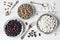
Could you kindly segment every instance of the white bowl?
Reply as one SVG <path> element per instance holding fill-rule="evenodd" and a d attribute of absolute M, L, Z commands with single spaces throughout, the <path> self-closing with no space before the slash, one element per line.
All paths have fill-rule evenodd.
<path fill-rule="evenodd" d="M 52 32 L 56 29 L 58 25 L 58 21 L 54 15 L 50 14 L 44 14 L 42 15 L 41 15 L 37 21 L 37 28 L 42 32 L 46 34 L 50 34 Z M 43 15 L 48 15 L 53 17 L 56 21 L 56 25 L 52 31 L 50 32 L 46 32 L 42 31 L 38 25 L 38 21 L 40 20 L 42 16 L 45 16 Z"/>

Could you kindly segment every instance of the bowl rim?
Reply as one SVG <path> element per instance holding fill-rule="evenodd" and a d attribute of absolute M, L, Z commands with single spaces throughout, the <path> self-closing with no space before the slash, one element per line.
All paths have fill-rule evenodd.
<path fill-rule="evenodd" d="M 57 29 L 58 25 L 58 21 L 56 17 L 55 16 L 51 14 L 45 13 L 46 14 L 42 14 L 37 21 L 37 25 L 36 23 L 38 29 L 40 29 L 38 30 L 45 34 L 49 34 L 53 32 Z M 56 25 L 52 31 L 50 32 L 46 32 L 42 31 L 38 25 L 38 21 L 40 20 L 42 16 L 45 16 L 43 15 L 48 15 L 53 17 L 56 21 Z"/>
<path fill-rule="evenodd" d="M 32 18 L 32 15 L 33 17 L 36 12 L 36 8 L 34 7 L 35 6 L 30 3 L 24 3 L 22 4 L 18 7 L 18 11 L 19 9 L 22 5 L 26 5 L 26 4 L 31 6 L 33 10 L 33 14 L 28 18 L 25 19 L 25 18 L 20 17 L 19 12 L 17 12 L 19 17 L 26 20 L 30 18 Z"/>
<path fill-rule="evenodd" d="M 25 25 L 23 21 L 18 18 L 13 18 L 9 19 L 5 22 L 4 27 L 4 31 L 6 35 L 5 28 L 9 21 L 14 20 L 16 20 L 22 24 L 22 28 L 21 31 L 17 36 L 20 35 L 20 36 L 24 33 L 25 29 Z M 12 37 L 14 36 L 10 36 L 8 37 Z M 15 36 L 15 37 L 16 37 L 16 36 Z"/>

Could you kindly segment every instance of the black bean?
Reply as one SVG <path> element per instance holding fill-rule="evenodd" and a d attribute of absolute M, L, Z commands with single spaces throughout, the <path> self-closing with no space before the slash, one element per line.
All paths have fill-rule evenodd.
<path fill-rule="evenodd" d="M 27 21 L 26 24 L 27 25 L 28 25 Z"/>
<path fill-rule="evenodd" d="M 6 16 L 8 16 L 10 14 L 9 11 L 6 11 Z"/>
<path fill-rule="evenodd" d="M 33 32 L 34 32 L 34 30 L 30 30 Z"/>
<path fill-rule="evenodd" d="M 33 34 L 29 33 L 30 36 Z"/>
<path fill-rule="evenodd" d="M 6 3 L 6 1 L 3 2 Z"/>
<path fill-rule="evenodd" d="M 30 36 L 33 37 L 33 35 Z"/>
<path fill-rule="evenodd" d="M 40 32 L 39 35 L 40 36 L 41 36 Z"/>
<path fill-rule="evenodd" d="M 16 20 L 10 20 L 6 26 L 5 27 L 5 32 L 7 35 L 8 36 L 18 36 L 16 35 L 20 34 L 22 28 L 22 24 L 20 23 Z M 18 26 L 18 24 L 19 24 L 19 25 Z"/>
<path fill-rule="evenodd" d="M 11 7 L 11 5 L 6 5 L 9 7 Z"/>
<path fill-rule="evenodd" d="M 38 35 L 34 34 L 35 37 L 38 37 L 36 36 Z"/>
<path fill-rule="evenodd" d="M 35 31 L 34 33 L 36 33 Z"/>
<path fill-rule="evenodd" d="M 29 35 L 31 34 L 30 32 Z"/>
<path fill-rule="evenodd" d="M 6 5 L 5 2 L 4 5 Z"/>
<path fill-rule="evenodd" d="M 29 38 L 31 37 L 29 36 L 28 36 Z"/>
<path fill-rule="evenodd" d="M 11 4 L 12 5 L 13 5 L 12 1 Z"/>

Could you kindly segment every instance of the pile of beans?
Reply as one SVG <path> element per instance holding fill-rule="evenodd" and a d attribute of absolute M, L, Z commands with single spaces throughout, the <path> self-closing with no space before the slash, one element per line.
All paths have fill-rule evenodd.
<path fill-rule="evenodd" d="M 30 30 L 32 31 L 28 33 L 28 38 L 33 37 L 41 36 L 41 33 L 36 34 L 38 33 L 37 32 L 33 30 Z"/>
<path fill-rule="evenodd" d="M 22 25 L 19 21 L 15 20 L 10 20 L 5 27 L 5 32 L 7 36 L 17 36 L 19 33 L 20 35 L 20 33 L 22 29 Z"/>
<path fill-rule="evenodd" d="M 6 16 L 10 15 L 11 11 L 10 13 L 10 10 L 13 4 L 13 2 L 10 2 L 4 1 L 4 5 L 5 9 L 4 7 L 5 13 Z"/>
<path fill-rule="evenodd" d="M 41 31 L 45 32 L 46 33 L 50 33 L 51 32 L 56 28 L 57 24 L 57 19 L 54 17 L 48 14 L 44 14 L 40 19 L 39 17 L 38 25 Z"/>
<path fill-rule="evenodd" d="M 26 19 L 30 18 L 33 14 L 33 10 L 34 11 L 31 5 L 29 4 L 25 4 L 21 5 L 18 9 L 18 14 L 21 18 Z"/>

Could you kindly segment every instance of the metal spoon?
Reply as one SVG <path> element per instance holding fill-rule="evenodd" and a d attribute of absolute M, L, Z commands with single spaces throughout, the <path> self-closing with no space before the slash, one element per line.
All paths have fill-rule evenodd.
<path fill-rule="evenodd" d="M 44 7 L 47 7 L 49 5 L 46 3 L 38 3 L 30 1 L 30 3 L 41 5 Z"/>
<path fill-rule="evenodd" d="M 11 10 L 20 2 L 18 1 L 17 0 L 13 6 L 12 6 Z"/>
<path fill-rule="evenodd" d="M 35 21 L 30 24 L 28 29 L 21 38 L 23 40 L 23 39 L 29 30 L 35 25 Z"/>
<path fill-rule="evenodd" d="M 11 10 L 20 2 L 18 1 L 15 2 L 15 3 L 9 11 L 8 10 L 7 16 L 11 14 Z"/>

